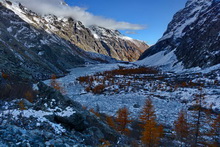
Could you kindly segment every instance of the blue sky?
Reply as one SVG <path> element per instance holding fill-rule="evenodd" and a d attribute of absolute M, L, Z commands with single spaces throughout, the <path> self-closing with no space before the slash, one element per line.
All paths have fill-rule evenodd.
<path fill-rule="evenodd" d="M 137 0 L 133 1 L 123 0 L 108 0 L 110 1 L 104 0 L 65 0 L 69 5 L 73 6 L 77 6 L 88 9 L 86 11 L 91 13 L 97 16 L 101 16 L 107 18 L 113 19 L 117 21 L 121 21 L 128 22 L 132 24 L 137 24 L 147 27 L 143 30 L 136 30 L 135 29 L 136 34 L 126 34 L 126 32 L 133 33 L 134 30 L 120 30 L 124 35 L 129 36 L 133 38 L 145 41 L 151 45 L 156 43 L 156 42 L 162 35 L 166 29 L 168 24 L 171 20 L 173 16 L 176 12 L 184 7 L 186 0 Z"/>

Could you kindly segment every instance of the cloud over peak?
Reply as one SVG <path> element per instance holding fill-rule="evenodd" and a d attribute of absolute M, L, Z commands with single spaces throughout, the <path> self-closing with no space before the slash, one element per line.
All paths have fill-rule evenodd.
<path fill-rule="evenodd" d="M 53 14 L 57 16 L 70 17 L 82 22 L 84 25 L 88 27 L 88 26 L 95 25 L 110 29 L 117 30 L 141 30 L 145 28 L 144 26 L 137 24 L 133 24 L 126 22 L 122 22 L 116 21 L 113 19 L 106 18 L 101 16 L 96 16 L 86 11 L 86 10 L 87 9 L 76 6 L 70 7 L 72 6 L 65 5 L 65 4 L 64 0 L 14 0 L 12 1 L 17 1 L 19 2 L 28 8 L 39 14 L 44 15 L 49 14 Z"/>

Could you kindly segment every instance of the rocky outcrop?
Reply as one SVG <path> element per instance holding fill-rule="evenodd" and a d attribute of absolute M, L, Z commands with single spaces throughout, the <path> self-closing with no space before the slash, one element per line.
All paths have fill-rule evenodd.
<path fill-rule="evenodd" d="M 158 58 L 165 58 L 165 56 L 174 51 L 174 55 L 177 60 L 173 60 L 173 66 L 180 63 L 185 67 L 183 68 L 199 67 L 203 68 L 212 66 L 220 63 L 220 18 L 220 2 L 217 0 L 188 0 L 184 9 L 181 10 L 174 15 L 173 19 L 168 26 L 168 27 L 162 38 L 153 46 L 151 48 L 144 52 L 140 59 L 146 59 L 153 55 L 160 53 L 164 53 Z"/>
<path fill-rule="evenodd" d="M 92 26 L 87 28 L 80 22 L 71 18 L 62 18 L 52 15 L 41 16 L 31 11 L 26 8 L 21 4 L 12 3 L 12 6 L 7 3 L 4 3 L 5 6 L 13 11 L 20 17 L 24 19 L 28 23 L 35 27 L 57 35 L 58 36 L 70 42 L 80 48 L 86 51 L 97 53 L 109 56 L 118 60 L 129 61 L 133 61 L 137 60 L 140 56 L 149 46 L 143 42 L 126 37 L 121 34 L 117 31 L 99 27 L 97 26 Z"/>
<path fill-rule="evenodd" d="M 119 31 L 115 30 L 110 30 L 102 27 L 96 26 L 92 26 L 89 28 L 96 39 L 100 41 L 102 46 L 104 47 L 107 52 L 107 56 L 108 55 L 115 58 L 119 60 L 128 61 L 136 61 L 145 50 L 149 48 L 149 47 L 145 42 L 133 39 L 122 35 Z"/>
<path fill-rule="evenodd" d="M 40 98 L 36 103 L 34 107 L 35 110 L 41 110 L 46 111 L 49 109 L 55 110 L 54 113 L 53 117 L 49 118 L 56 122 L 60 123 L 70 129 L 74 129 L 75 131 L 84 132 L 89 132 L 93 130 L 99 132 L 101 133 L 99 134 L 94 133 L 95 135 L 103 137 L 104 138 L 97 138 L 100 139 L 104 139 L 115 142 L 117 141 L 120 135 L 106 124 L 93 115 L 91 115 L 89 111 L 85 110 L 79 103 L 75 102 L 69 98 L 65 96 L 64 96 L 59 92 L 47 86 L 42 83 L 41 82 L 38 86 L 39 88 L 39 92 L 38 97 Z M 61 113 L 56 114 L 56 112 L 64 112 L 67 108 L 71 109 L 72 113 L 67 115 L 62 115 L 62 113 L 60 114 Z"/>
<path fill-rule="evenodd" d="M 11 146 L 20 145 L 26 146 L 30 145 L 32 146 L 36 145 L 43 146 L 51 146 L 49 145 L 58 146 L 62 145 L 69 146 L 79 145 L 82 146 L 97 146 L 101 145 L 103 141 L 109 141 L 111 145 L 123 146 L 130 142 L 127 138 L 121 135 L 109 126 L 99 118 L 85 109 L 78 103 L 67 97 L 62 95 L 59 91 L 56 90 L 47 86 L 43 83 L 38 83 L 40 84 L 34 86 L 38 93 L 37 97 L 31 103 L 26 100 L 21 100 L 17 99 L 10 102 L 0 101 L 1 106 L 0 109 L 0 145 L 7 146 Z"/>

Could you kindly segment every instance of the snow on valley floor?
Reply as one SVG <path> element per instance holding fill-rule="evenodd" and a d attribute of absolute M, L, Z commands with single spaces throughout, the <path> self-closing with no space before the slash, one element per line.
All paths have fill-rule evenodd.
<path fill-rule="evenodd" d="M 193 102 L 192 100 L 193 94 L 198 93 L 198 89 L 188 88 L 180 88 L 173 92 L 164 91 L 158 90 L 154 92 L 148 92 L 140 90 L 139 92 L 125 92 L 114 94 L 107 94 L 95 95 L 91 93 L 84 92 L 84 87 L 75 79 L 79 77 L 87 75 L 92 75 L 98 72 L 108 71 L 119 68 L 119 66 L 123 66 L 128 67 L 134 65 L 128 64 L 124 64 L 119 63 L 115 64 L 108 64 L 88 65 L 84 67 L 80 67 L 71 69 L 71 73 L 64 77 L 57 79 L 58 82 L 61 83 L 65 91 L 65 94 L 74 100 L 80 102 L 81 104 L 89 109 L 94 107 L 94 110 L 99 110 L 100 113 L 105 113 L 112 116 L 115 116 L 118 109 L 126 106 L 132 114 L 130 116 L 134 119 L 138 118 L 141 110 L 146 98 L 151 98 L 153 101 L 159 122 L 163 124 L 172 125 L 174 121 L 177 117 L 180 110 L 183 109 L 187 109 Z M 214 89 L 207 89 L 207 88 L 203 90 L 208 94 L 209 99 L 203 104 L 209 107 L 212 103 L 215 108 L 220 108 L 220 88 Z M 48 80 L 44 82 L 49 85 L 51 80 Z M 183 101 L 187 101 L 187 103 L 183 103 Z"/>

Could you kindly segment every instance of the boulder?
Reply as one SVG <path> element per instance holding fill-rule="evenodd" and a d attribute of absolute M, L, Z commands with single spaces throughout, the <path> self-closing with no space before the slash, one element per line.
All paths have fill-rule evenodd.
<path fill-rule="evenodd" d="M 100 131 L 99 135 L 94 138 L 99 138 L 104 135 L 103 139 L 108 140 L 113 142 L 117 142 L 119 137 L 121 136 L 121 135 L 111 128 L 109 126 L 94 115 L 91 115 L 89 111 L 82 108 L 81 104 L 78 103 L 66 96 L 64 96 L 58 91 L 48 86 L 41 82 L 39 83 L 38 84 L 39 92 L 36 104 L 33 108 L 36 110 L 40 110 L 47 111 L 52 109 L 54 110 L 54 114 L 49 117 L 51 121 L 53 121 L 62 125 L 67 129 L 74 130 L 80 132 L 88 133 L 89 130 L 89 134 L 97 135 L 95 132 Z M 73 114 L 65 116 L 59 114 L 58 112 L 66 111 L 67 107 L 72 109 L 74 112 Z M 100 130 L 94 129 L 90 129 L 94 127 L 99 129 Z M 92 131 L 96 131 L 94 132 L 92 133 Z"/>

